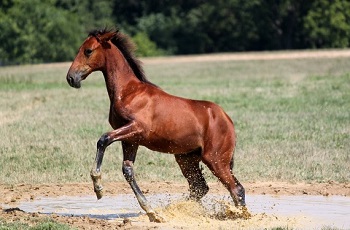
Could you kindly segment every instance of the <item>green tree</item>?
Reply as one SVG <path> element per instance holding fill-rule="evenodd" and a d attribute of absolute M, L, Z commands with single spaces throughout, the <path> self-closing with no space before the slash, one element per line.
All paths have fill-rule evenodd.
<path fill-rule="evenodd" d="M 346 0 L 336 0 L 332 1 L 324 0 L 318 0 L 313 2 L 312 6 L 307 14 L 304 19 L 304 29 L 307 36 L 307 41 L 311 47 L 316 48 L 340 48 L 349 47 L 350 43 L 350 2 Z"/>
<path fill-rule="evenodd" d="M 191 10 L 187 16 L 184 26 L 182 30 L 187 32 L 187 39 L 188 41 L 183 44 L 190 43 L 189 40 L 192 39 L 191 31 L 194 31 L 194 36 L 195 40 L 191 44 L 198 44 L 197 50 L 192 51 L 201 53 L 214 52 L 238 51 L 249 50 L 251 45 L 258 37 L 256 24 L 251 13 L 252 9 L 258 6 L 259 1 L 257 0 L 246 1 L 236 0 L 220 0 L 216 1 L 212 0 L 204 3 L 196 8 Z M 182 48 L 187 50 L 187 47 Z"/>
<path fill-rule="evenodd" d="M 303 48 L 304 37 L 302 29 L 303 22 L 302 19 L 310 6 L 311 1 L 295 0 L 258 0 L 256 5 L 249 14 L 251 14 L 256 25 L 258 38 L 250 48 L 253 50 L 267 50 Z"/>
<path fill-rule="evenodd" d="M 132 39 L 136 46 L 136 54 L 139 56 L 149 57 L 152 56 L 160 56 L 165 54 L 165 52 L 157 47 L 157 46 L 154 42 L 150 40 L 147 34 L 142 32 L 140 32 L 133 36 Z"/>
<path fill-rule="evenodd" d="M 50 62 L 57 62 L 70 60 L 74 57 L 79 46 L 86 36 L 88 31 L 97 28 L 111 27 L 113 25 L 112 8 L 113 2 L 106 0 L 95 1 L 91 0 L 80 0 L 75 1 L 67 0 L 5 0 L 0 2 L 0 64 L 11 64 Z"/>
<path fill-rule="evenodd" d="M 117 26 L 132 37 L 139 47 L 139 55 L 181 54 L 219 52 L 286 49 L 350 47 L 350 0 L 314 0 L 310 1 L 296 0 L 180 0 L 131 0 L 127 1 L 119 0 L 27 0 L 1 0 L 0 5 L 0 64 L 13 63 L 30 63 L 64 61 L 71 60 L 89 30 L 106 27 L 111 28 Z"/>
<path fill-rule="evenodd" d="M 77 17 L 65 10 L 54 7 L 55 0 L 48 0 L 44 1 L 38 0 L 23 1 L 19 0 L 12 0 L 9 8 L 2 8 L 0 12 L 0 43 L 1 63 L 27 63 L 50 62 L 65 61 L 75 56 L 82 34 Z"/>
<path fill-rule="evenodd" d="M 143 23 L 143 29 L 149 33 L 151 39 L 155 41 L 161 48 L 165 48 L 170 49 L 162 44 L 168 44 L 177 54 L 200 53 L 219 52 L 248 50 L 255 40 L 258 39 L 256 24 L 253 19 L 254 19 L 250 13 L 257 4 L 258 0 L 247 1 L 237 0 L 211 0 L 207 1 L 198 1 L 196 5 L 192 5 L 185 9 L 173 7 L 168 16 L 158 13 L 156 24 L 150 19 L 147 24 Z M 142 18 L 139 22 L 143 22 Z"/>
<path fill-rule="evenodd" d="M 165 50 L 169 53 L 173 54 L 178 53 L 177 49 L 178 45 L 177 40 L 178 38 L 175 33 L 179 26 L 180 21 L 176 15 L 172 15 L 166 16 L 161 13 L 153 13 L 143 17 L 138 20 L 138 23 L 135 28 L 135 31 L 139 31 L 148 35 L 149 38 L 157 44 L 161 49 Z"/>
<path fill-rule="evenodd" d="M 93 0 L 56 0 L 55 6 L 64 9 L 77 17 L 78 17 L 80 26 L 85 32 L 90 31 L 94 29 L 103 28 L 108 27 L 106 28 L 114 27 L 115 23 L 113 15 L 113 11 L 114 1 L 106 0 L 97 0 L 99 1 Z"/>

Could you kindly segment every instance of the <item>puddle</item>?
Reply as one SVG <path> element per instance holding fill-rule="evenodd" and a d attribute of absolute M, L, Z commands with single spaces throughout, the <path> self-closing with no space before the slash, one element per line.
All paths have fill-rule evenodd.
<path fill-rule="evenodd" d="M 341 196 L 331 196 L 327 197 L 321 196 L 281 196 L 259 195 L 247 195 L 246 200 L 249 211 L 253 214 L 265 213 L 266 215 L 270 215 L 286 217 L 303 217 L 298 219 L 299 222 L 309 222 L 307 223 L 298 223 L 298 226 L 307 226 L 311 228 L 320 228 L 325 226 L 343 229 L 350 229 L 350 198 Z M 144 213 L 139 206 L 135 197 L 130 194 L 123 194 L 125 195 L 107 196 L 97 201 L 95 196 L 64 196 L 52 198 L 38 198 L 34 201 L 22 202 L 18 204 L 18 208 L 26 212 L 37 212 L 49 214 L 54 213 L 59 215 L 80 216 L 89 216 L 94 218 L 111 219 L 136 217 Z M 187 198 L 182 194 L 159 194 L 155 195 L 148 195 L 147 198 L 154 207 L 164 207 L 172 202 Z M 220 205 L 220 201 L 232 202 L 230 196 L 216 195 L 208 195 L 202 199 L 204 207 L 211 212 L 216 212 Z"/>

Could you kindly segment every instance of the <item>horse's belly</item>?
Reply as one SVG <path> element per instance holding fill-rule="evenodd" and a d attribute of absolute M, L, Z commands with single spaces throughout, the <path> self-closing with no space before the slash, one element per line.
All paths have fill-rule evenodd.
<path fill-rule="evenodd" d="M 192 138 L 188 138 L 188 140 L 172 140 L 161 138 L 159 138 L 155 140 L 149 140 L 142 143 L 140 144 L 142 145 L 154 151 L 155 151 L 174 154 L 187 153 L 191 152 L 196 149 L 200 148 L 200 144 L 197 143 L 197 141 L 189 140 Z"/>

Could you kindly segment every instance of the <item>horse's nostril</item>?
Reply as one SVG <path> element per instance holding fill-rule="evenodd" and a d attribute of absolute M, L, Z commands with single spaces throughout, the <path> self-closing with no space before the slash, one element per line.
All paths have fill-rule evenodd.
<path fill-rule="evenodd" d="M 68 82 L 71 86 L 74 82 L 74 80 L 72 76 L 68 76 L 67 79 Z"/>

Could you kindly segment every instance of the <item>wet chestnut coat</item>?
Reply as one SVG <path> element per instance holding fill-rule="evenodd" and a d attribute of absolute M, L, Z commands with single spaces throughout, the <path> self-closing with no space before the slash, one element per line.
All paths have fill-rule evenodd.
<path fill-rule="evenodd" d="M 202 161 L 224 185 L 230 193 L 236 206 L 245 206 L 244 188 L 232 174 L 233 160 L 233 155 L 236 139 L 233 123 L 226 113 L 217 105 L 211 102 L 187 99 L 174 96 L 167 93 L 148 81 L 144 74 L 139 61 L 133 55 L 130 40 L 124 35 L 117 31 L 93 31 L 84 42 L 81 47 L 67 74 L 67 81 L 73 87 L 77 88 L 81 87 L 81 83 L 92 71 L 102 71 L 110 100 L 110 106 L 109 121 L 114 130 L 103 134 L 97 143 L 97 150 L 95 162 L 91 172 L 91 176 L 94 183 L 94 189 L 98 198 L 102 198 L 101 173 L 100 169 L 105 149 L 110 144 L 115 141 L 121 141 L 123 150 L 123 172 L 126 179 L 130 184 L 141 206 L 147 213 L 151 221 L 164 221 L 161 217 L 152 210 L 135 181 L 133 167 L 139 144 L 155 151 L 173 154 L 189 184 L 191 198 L 198 200 L 204 196 L 209 189 L 200 169 L 198 162 Z"/>

